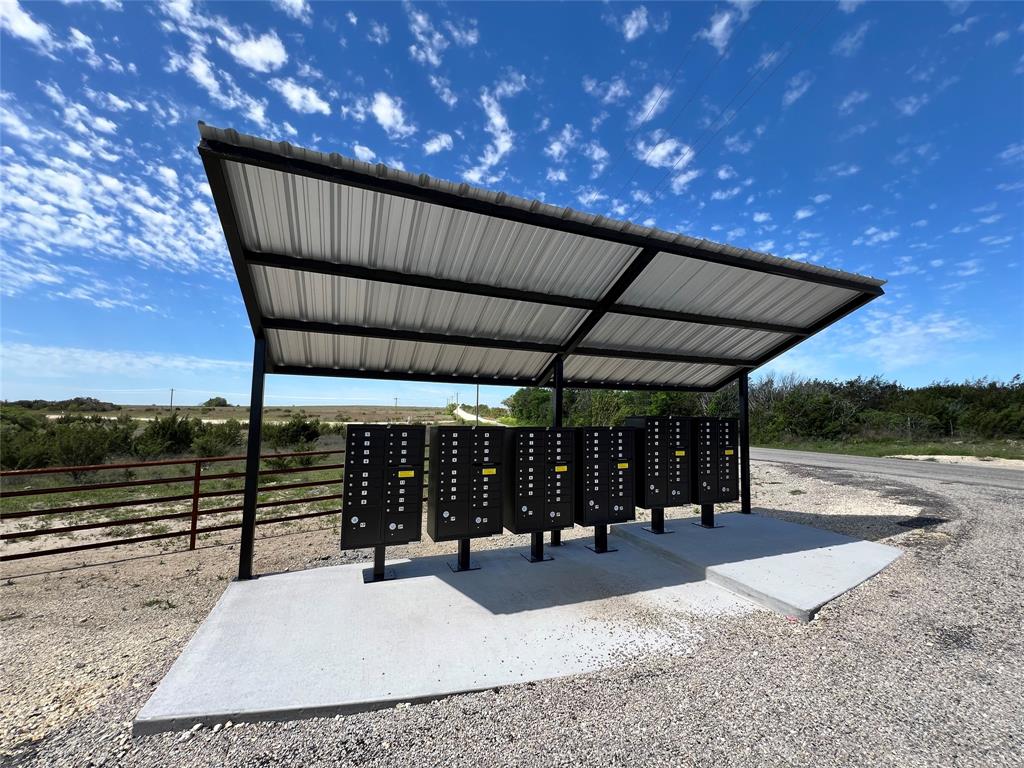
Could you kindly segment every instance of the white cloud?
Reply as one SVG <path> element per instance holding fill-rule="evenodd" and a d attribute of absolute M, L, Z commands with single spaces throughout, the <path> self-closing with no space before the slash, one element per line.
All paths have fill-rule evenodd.
<path fill-rule="evenodd" d="M 1001 152 L 997 156 L 998 159 L 1006 163 L 1020 162 L 1024 161 L 1024 143 L 1014 143 L 1009 145 Z"/>
<path fill-rule="evenodd" d="M 752 216 L 753 221 L 756 223 L 765 223 L 771 221 L 771 214 L 767 212 L 755 212 Z"/>
<path fill-rule="evenodd" d="M 866 34 L 872 25 L 872 21 L 865 21 L 855 29 L 848 32 L 839 38 L 833 46 L 832 51 L 834 54 L 845 57 L 853 57 L 861 48 L 866 38 Z"/>
<path fill-rule="evenodd" d="M 805 70 L 792 77 L 788 82 L 787 87 L 783 95 L 782 100 L 783 107 L 787 108 L 801 98 L 808 90 L 814 82 L 814 78 L 809 71 Z"/>
<path fill-rule="evenodd" d="M 52 31 L 49 26 L 44 23 L 38 22 L 26 11 L 22 8 L 17 0 L 3 0 L 0 4 L 0 28 L 13 36 L 33 44 L 40 53 L 48 54 L 55 44 Z"/>
<path fill-rule="evenodd" d="M 382 46 L 388 43 L 390 39 L 389 29 L 386 24 L 380 23 L 376 21 L 371 21 L 369 30 L 367 34 L 367 39 L 376 44 Z"/>
<path fill-rule="evenodd" d="M 221 45 L 241 64 L 258 72 L 264 73 L 276 70 L 283 66 L 288 60 L 288 55 L 280 39 L 275 32 L 271 31 L 258 37 L 245 37 L 230 41 L 221 40 Z"/>
<path fill-rule="evenodd" d="M 465 26 L 459 26 L 451 21 L 446 21 L 445 26 L 453 40 L 458 45 L 464 47 L 468 47 L 476 45 L 479 41 L 479 31 L 474 20 L 469 20 Z"/>
<path fill-rule="evenodd" d="M 429 81 L 434 91 L 437 95 L 449 108 L 453 108 L 458 102 L 458 98 L 451 88 L 449 80 L 435 75 L 430 75 Z"/>
<path fill-rule="evenodd" d="M 599 82 L 592 78 L 586 77 L 583 80 L 583 87 L 585 92 L 599 99 L 604 105 L 613 104 L 621 101 L 630 95 L 630 91 L 623 77 L 616 77 L 607 82 Z"/>
<path fill-rule="evenodd" d="M 177 189 L 179 185 L 179 178 L 177 172 L 172 168 L 165 166 L 161 166 L 157 168 L 157 175 L 164 184 L 173 189 Z"/>
<path fill-rule="evenodd" d="M 267 104 L 266 100 L 254 98 L 242 90 L 228 73 L 217 71 L 206 57 L 202 48 L 194 47 L 187 57 L 172 53 L 166 68 L 170 72 L 184 71 L 190 78 L 206 92 L 212 101 L 220 106 L 238 111 L 262 128 L 268 126 L 265 112 Z"/>
<path fill-rule="evenodd" d="M 794 216 L 794 221 L 800 221 L 813 216 L 815 212 L 813 208 L 807 207 L 803 207 L 795 211 Z"/>
<path fill-rule="evenodd" d="M 353 151 L 358 160 L 368 163 L 372 163 L 376 158 L 376 153 L 370 148 L 357 143 L 353 145 Z"/>
<path fill-rule="evenodd" d="M 860 340 L 851 347 L 850 352 L 864 355 L 877 361 L 887 370 L 895 370 L 933 362 L 944 358 L 949 342 L 959 342 L 976 337 L 977 333 L 964 319 L 947 316 L 939 312 L 925 314 L 917 318 L 910 317 L 909 307 L 896 312 L 882 309 L 868 308 L 865 312 Z"/>
<path fill-rule="evenodd" d="M 409 48 L 410 56 L 417 62 L 434 67 L 440 66 L 443 52 L 449 45 L 448 41 L 433 25 L 429 17 L 426 13 L 415 8 L 410 2 L 405 2 L 405 8 L 409 21 L 409 27 L 415 41 Z"/>
<path fill-rule="evenodd" d="M 439 133 L 427 141 L 423 145 L 423 149 L 426 155 L 431 155 L 436 154 L 442 151 L 453 149 L 453 140 L 450 134 L 444 133 Z"/>
<path fill-rule="evenodd" d="M 567 182 L 567 175 L 564 169 L 558 168 L 559 169 L 549 168 L 548 167 L 546 175 L 546 181 L 554 183 Z"/>
<path fill-rule="evenodd" d="M 858 165 L 850 163 L 838 163 L 831 166 L 827 169 L 830 174 L 839 177 L 846 177 L 854 175 L 860 172 L 861 168 Z"/>
<path fill-rule="evenodd" d="M 395 139 L 405 138 L 415 133 L 417 129 L 415 125 L 407 122 L 403 108 L 402 100 L 397 97 L 393 97 L 385 92 L 379 91 L 374 94 L 370 110 L 379 124 L 385 131 L 390 138 Z"/>
<path fill-rule="evenodd" d="M 852 13 L 861 5 L 866 1 L 864 0 L 839 0 L 839 10 L 848 14 Z"/>
<path fill-rule="evenodd" d="M 358 22 L 358 18 L 353 11 L 349 10 L 346 14 L 346 18 L 352 26 L 357 26 Z"/>
<path fill-rule="evenodd" d="M 994 47 L 994 46 L 998 46 L 1007 41 L 1011 36 L 1009 31 L 1005 30 L 1000 30 L 993 35 L 987 42 L 986 45 Z"/>
<path fill-rule="evenodd" d="M 648 122 L 665 110 L 673 93 L 672 89 L 667 86 L 655 85 L 648 93 L 634 111 L 630 119 L 630 125 L 635 128 Z"/>
<path fill-rule="evenodd" d="M 326 115 L 331 115 L 330 106 L 312 87 L 300 84 L 290 78 L 276 78 L 269 81 L 268 85 L 282 96 L 291 108 L 297 112 L 305 114 L 320 113 Z"/>
<path fill-rule="evenodd" d="M 821 204 L 831 199 L 831 195 L 826 193 L 822 193 L 814 196 L 811 200 L 816 204 Z"/>
<path fill-rule="evenodd" d="M 288 15 L 304 23 L 310 23 L 312 15 L 312 10 L 308 0 L 273 0 L 273 4 Z"/>
<path fill-rule="evenodd" d="M 963 21 L 953 25 L 947 32 L 947 34 L 960 34 L 968 32 L 980 19 L 979 15 L 967 18 Z"/>
<path fill-rule="evenodd" d="M 882 230 L 878 227 L 872 226 L 865 230 L 864 234 L 852 241 L 852 245 L 862 245 L 871 246 L 891 241 L 900 235 L 898 229 Z"/>
<path fill-rule="evenodd" d="M 911 226 L 918 228 L 924 227 L 928 225 L 928 221 L 925 219 L 920 219 L 912 222 Z"/>
<path fill-rule="evenodd" d="M 648 13 L 646 7 L 642 5 L 633 10 L 623 19 L 621 30 L 624 37 L 627 42 L 631 42 L 645 33 L 649 26 Z"/>
<path fill-rule="evenodd" d="M 701 175 L 702 171 L 698 169 L 693 169 L 676 174 L 672 177 L 671 186 L 672 192 L 678 195 L 682 193 L 689 185 L 693 181 Z"/>
<path fill-rule="evenodd" d="M 609 152 L 596 140 L 592 140 L 582 147 L 582 151 L 585 157 L 591 161 L 591 178 L 596 178 L 601 175 L 608 165 L 610 156 Z"/>
<path fill-rule="evenodd" d="M 739 195 L 742 191 L 742 187 L 736 186 L 729 189 L 712 191 L 711 198 L 713 200 L 719 201 L 731 199 Z"/>
<path fill-rule="evenodd" d="M 42 346 L 23 343 L 4 343 L 5 374 L 16 374 L 30 378 L 74 378 L 82 380 L 92 376 L 113 375 L 130 379 L 142 376 L 153 376 L 165 372 L 181 376 L 199 372 L 243 373 L 250 364 L 246 362 L 142 351 L 120 351 L 105 349 L 90 349 L 74 347 Z"/>
<path fill-rule="evenodd" d="M 732 31 L 735 16 L 732 11 L 724 10 L 712 14 L 708 27 L 698 32 L 696 36 L 701 39 L 707 40 L 709 44 L 713 46 L 720 55 L 725 54 Z"/>
<path fill-rule="evenodd" d="M 577 199 L 582 206 L 586 207 L 590 207 L 596 203 L 608 199 L 606 194 L 595 188 L 591 187 L 580 187 L 577 191 Z"/>
<path fill-rule="evenodd" d="M 716 173 L 716 177 L 720 180 L 727 180 L 733 178 L 737 175 L 735 170 L 729 165 L 724 165 L 719 167 Z"/>
<path fill-rule="evenodd" d="M 487 118 L 487 125 L 485 129 L 493 139 L 478 158 L 475 165 L 463 171 L 462 175 L 465 180 L 475 184 L 485 183 L 492 184 L 503 178 L 503 173 L 492 172 L 513 149 L 515 136 L 501 107 L 501 100 L 518 94 L 526 88 L 525 76 L 513 71 L 491 89 L 485 88 L 481 89 L 480 104 Z"/>
<path fill-rule="evenodd" d="M 870 95 L 867 91 L 854 90 L 847 95 L 840 103 L 838 108 L 840 115 L 847 115 L 853 112 L 856 106 L 862 103 L 868 99 Z"/>
<path fill-rule="evenodd" d="M 991 247 L 997 247 L 1005 245 L 1013 241 L 1013 237 L 1010 235 L 1001 236 L 991 235 L 980 238 L 980 242 Z"/>
<path fill-rule="evenodd" d="M 915 115 L 919 110 L 929 102 L 929 96 L 926 94 L 912 95 L 900 99 L 894 100 L 894 105 L 900 114 L 907 117 Z"/>
<path fill-rule="evenodd" d="M 564 160 L 571 148 L 574 147 L 579 137 L 579 132 L 570 124 L 566 124 L 558 135 L 552 137 L 543 153 L 556 162 L 560 162 Z"/>
<path fill-rule="evenodd" d="M 743 139 L 743 130 L 735 134 L 727 137 L 724 141 L 724 147 L 727 151 L 739 154 L 747 154 L 753 149 L 753 141 Z"/>
<path fill-rule="evenodd" d="M 646 165 L 656 168 L 671 168 L 680 170 L 686 167 L 693 158 L 694 154 L 692 147 L 673 137 L 668 136 L 665 132 L 659 129 L 651 134 L 649 141 L 645 141 L 643 137 L 639 137 L 634 144 L 634 156 Z"/>
<path fill-rule="evenodd" d="M 775 240 L 768 240 L 760 241 L 754 246 L 757 251 L 769 253 L 775 248 Z"/>

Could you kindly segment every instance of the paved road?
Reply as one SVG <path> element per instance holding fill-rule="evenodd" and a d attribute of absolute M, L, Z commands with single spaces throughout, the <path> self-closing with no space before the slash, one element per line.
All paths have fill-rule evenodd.
<path fill-rule="evenodd" d="M 751 448 L 751 458 L 755 460 L 845 470 L 854 472 L 906 478 L 924 479 L 947 483 L 974 485 L 1024 491 L 1024 471 L 1020 470 L 974 465 L 953 465 L 917 460 L 868 457 L 777 449 Z"/>

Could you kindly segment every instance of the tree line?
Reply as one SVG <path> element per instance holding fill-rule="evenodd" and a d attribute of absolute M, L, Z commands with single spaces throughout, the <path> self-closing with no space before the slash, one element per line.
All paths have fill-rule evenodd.
<path fill-rule="evenodd" d="M 127 460 L 150 460 L 162 458 L 224 456 L 243 452 L 247 423 L 232 419 L 219 423 L 209 423 L 174 413 L 143 422 L 123 414 L 114 419 L 95 416 L 64 415 L 57 419 L 50 419 L 30 409 L 12 404 L 4 404 L 0 409 L 0 466 L 4 469 L 27 469 L 54 466 L 79 466 L 105 463 L 115 458 Z M 322 436 L 344 433 L 344 426 L 323 424 L 317 420 L 295 416 L 285 423 L 264 423 L 262 430 L 263 448 L 281 452 L 296 452 L 313 450 Z"/>
<path fill-rule="evenodd" d="M 1024 382 L 1019 374 L 1006 383 L 981 379 L 960 383 L 940 382 L 921 387 L 909 387 L 877 377 L 834 381 L 768 375 L 751 380 L 749 390 L 751 440 L 756 444 L 775 444 L 807 440 L 880 439 L 924 440 L 945 438 L 966 439 L 1024 438 Z M 566 390 L 563 399 L 566 426 L 600 425 L 619 425 L 629 415 L 739 415 L 736 383 L 714 393 L 656 392 L 605 390 Z M 503 401 L 514 421 L 525 426 L 550 424 L 552 391 L 546 389 L 524 388 Z"/>

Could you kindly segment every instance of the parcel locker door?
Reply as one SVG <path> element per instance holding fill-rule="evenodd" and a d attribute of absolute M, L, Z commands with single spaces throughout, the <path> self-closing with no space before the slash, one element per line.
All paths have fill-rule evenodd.
<path fill-rule="evenodd" d="M 381 514 L 379 510 L 359 510 L 346 507 L 342 512 L 341 549 L 347 549 L 362 548 L 375 546 L 381 542 Z"/>
<path fill-rule="evenodd" d="M 383 541 L 389 545 L 413 542 L 421 539 L 422 514 L 418 513 L 388 514 L 384 516 L 383 525 Z"/>
<path fill-rule="evenodd" d="M 433 518 L 435 535 L 436 540 L 448 540 L 468 537 L 470 533 L 469 520 L 469 503 L 447 503 L 439 501 Z"/>
<path fill-rule="evenodd" d="M 477 537 L 501 534 L 502 526 L 501 511 L 500 507 L 471 509 L 469 515 L 469 537 Z"/>

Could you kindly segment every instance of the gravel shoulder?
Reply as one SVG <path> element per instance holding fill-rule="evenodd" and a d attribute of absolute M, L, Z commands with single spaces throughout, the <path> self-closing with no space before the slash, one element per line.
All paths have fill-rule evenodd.
<path fill-rule="evenodd" d="M 0 731 L 0 763 L 14 766 L 224 766 L 565 765 L 569 764 L 727 766 L 801 765 L 1020 766 L 1024 731 L 1024 620 L 1020 600 L 1024 494 L 1017 491 L 754 462 L 754 501 L 765 513 L 899 546 L 906 555 L 881 574 L 823 609 L 811 624 L 792 624 L 769 612 L 665 619 L 617 602 L 615 620 L 657 621 L 678 639 L 677 649 L 644 655 L 601 672 L 370 713 L 289 723 L 244 725 L 132 739 L 130 721 L 218 598 L 235 570 L 237 551 L 232 544 L 180 554 L 139 546 L 117 553 L 122 557 L 155 555 L 94 567 L 15 578 L 0 585 L 0 705 L 5 713 Z M 266 538 L 257 544 L 257 570 L 264 572 L 315 567 L 365 559 L 364 553 L 338 553 L 333 529 Z M 450 552 L 452 547 L 425 542 L 394 550 L 395 556 Z M 479 548 L 522 544 L 523 537 L 504 536 L 480 543 Z"/>

